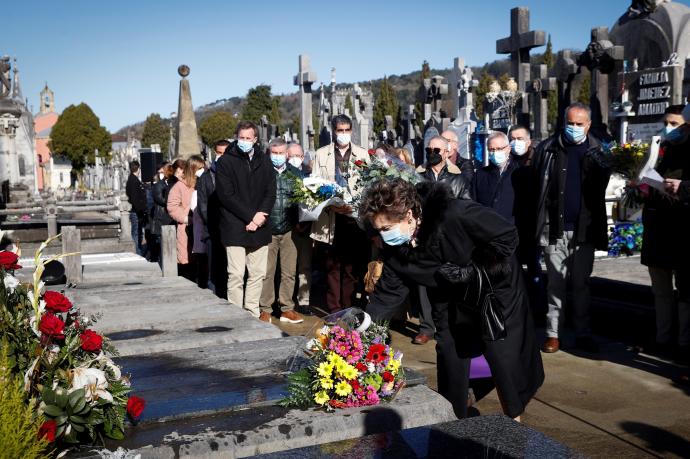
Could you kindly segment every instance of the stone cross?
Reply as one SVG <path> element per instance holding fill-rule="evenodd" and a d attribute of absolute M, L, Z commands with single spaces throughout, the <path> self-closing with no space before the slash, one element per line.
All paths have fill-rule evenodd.
<path fill-rule="evenodd" d="M 312 85 L 317 79 L 316 73 L 310 69 L 310 60 L 308 55 L 299 55 L 299 73 L 294 78 L 294 85 L 299 86 L 300 102 L 300 143 L 304 149 L 309 148 L 309 142 L 310 136 L 313 136 L 312 113 Z"/>
<path fill-rule="evenodd" d="M 511 54 L 512 75 L 518 81 L 518 91 L 525 92 L 527 83 L 530 79 L 530 49 L 542 46 L 546 43 L 546 36 L 545 32 L 540 30 L 534 31 L 530 31 L 530 15 L 529 8 L 525 7 L 516 7 L 511 10 L 511 36 L 496 41 L 496 50 L 497 54 Z M 521 109 L 517 113 L 529 113 L 529 107 L 527 99 L 523 98 Z"/>
<path fill-rule="evenodd" d="M 591 71 L 590 104 L 592 111 L 592 127 L 601 129 L 608 125 L 609 111 L 609 80 L 608 75 L 616 70 L 624 60 L 624 47 L 614 45 L 609 38 L 609 32 L 607 27 L 598 27 L 591 30 L 591 40 L 585 52 L 581 54 L 578 64 L 586 67 Z"/>
<path fill-rule="evenodd" d="M 405 131 L 405 142 L 409 142 L 416 137 L 414 127 L 414 122 L 416 118 L 415 109 L 415 105 L 409 105 L 405 111 L 404 109 Z"/>
<path fill-rule="evenodd" d="M 461 121 L 469 121 L 471 113 L 473 109 L 473 99 L 472 88 L 478 87 L 478 81 L 473 78 L 473 74 L 471 68 L 465 65 L 464 59 L 455 57 L 453 69 L 449 77 L 449 91 L 451 95 L 452 105 L 451 117 Z"/>
<path fill-rule="evenodd" d="M 557 128 L 560 129 L 564 127 L 565 123 L 564 117 L 566 108 L 574 101 L 572 94 L 572 83 L 579 70 L 577 64 L 578 56 L 574 56 L 571 50 L 560 50 L 557 59 L 555 66 L 555 70 L 557 82 L 558 100 L 558 115 Z"/>
<path fill-rule="evenodd" d="M 269 136 L 270 138 L 269 129 L 269 124 L 267 116 L 265 114 L 261 116 L 259 127 L 259 136 L 261 145 L 265 148 L 268 146 Z"/>
<path fill-rule="evenodd" d="M 532 94 L 533 98 L 532 105 L 535 119 L 534 126 L 534 136 L 535 140 L 541 140 L 545 139 L 549 136 L 548 125 L 548 92 L 557 89 L 557 82 L 555 77 L 548 77 L 548 67 L 544 64 L 533 66 L 533 72 L 534 78 L 527 90 L 528 93 Z"/>

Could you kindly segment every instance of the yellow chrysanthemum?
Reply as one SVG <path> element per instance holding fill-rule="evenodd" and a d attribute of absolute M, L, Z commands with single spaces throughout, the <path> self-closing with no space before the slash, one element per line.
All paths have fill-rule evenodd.
<path fill-rule="evenodd" d="M 336 370 L 338 365 L 344 362 L 340 355 L 339 355 L 334 352 L 330 352 L 327 358 L 328 362 L 333 365 L 336 366 Z"/>
<path fill-rule="evenodd" d="M 316 393 L 314 399 L 317 404 L 322 405 L 326 404 L 329 400 L 329 398 L 328 394 L 324 391 L 319 391 L 321 392 Z"/>
<path fill-rule="evenodd" d="M 386 367 L 386 370 L 396 373 L 399 369 L 401 363 L 400 360 L 398 360 L 391 358 L 388 363 Z"/>
<path fill-rule="evenodd" d="M 347 382 L 343 381 L 342 381 L 337 384 L 336 383 L 335 390 L 336 394 L 340 396 L 345 396 L 349 395 L 352 391 L 352 387 Z"/>
<path fill-rule="evenodd" d="M 330 377 L 333 371 L 333 365 L 326 362 L 321 362 L 323 363 L 320 363 L 317 369 L 317 373 L 321 376 L 326 378 Z"/>
<path fill-rule="evenodd" d="M 344 367 L 340 373 L 343 378 L 347 380 L 351 380 L 356 379 L 359 373 L 356 368 L 348 364 Z"/>
<path fill-rule="evenodd" d="M 320 380 L 320 384 L 323 389 L 332 389 L 334 384 L 332 379 L 328 378 L 321 378 Z"/>

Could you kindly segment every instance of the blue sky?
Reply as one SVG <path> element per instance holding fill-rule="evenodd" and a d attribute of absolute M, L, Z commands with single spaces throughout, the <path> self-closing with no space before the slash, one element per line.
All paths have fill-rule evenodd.
<path fill-rule="evenodd" d="M 194 106 L 233 96 L 245 95 L 249 88 L 261 83 L 272 85 L 274 94 L 292 92 L 299 53 L 309 54 L 320 82 L 330 82 L 330 67 L 336 67 L 338 82 L 360 81 L 417 70 L 425 58 L 433 68 L 451 68 L 454 56 L 464 57 L 469 65 L 479 65 L 495 59 L 495 41 L 509 34 L 510 8 L 524 5 L 531 9 L 532 28 L 551 33 L 555 49 L 586 47 L 592 26 L 612 26 L 631 2 L 623 0 L 580 0 L 573 2 L 524 0 L 519 3 L 503 0 L 347 1 L 336 2 L 263 0 L 250 2 L 189 0 L 145 1 L 120 0 L 111 2 L 75 0 L 54 1 L 31 0 L 3 5 L 1 53 L 17 57 L 24 93 L 37 112 L 39 93 L 46 81 L 55 92 L 58 111 L 77 103 L 87 102 L 111 132 L 156 112 L 166 116 L 177 109 L 178 65 L 185 63 L 191 67 L 190 79 Z"/>

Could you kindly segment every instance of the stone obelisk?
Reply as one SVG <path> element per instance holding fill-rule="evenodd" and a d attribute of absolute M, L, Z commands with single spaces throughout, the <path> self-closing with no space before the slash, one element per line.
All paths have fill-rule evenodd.
<path fill-rule="evenodd" d="M 193 155 L 200 153 L 200 148 L 197 127 L 192 102 L 189 82 L 186 78 L 190 72 L 189 66 L 184 65 L 178 66 L 178 74 L 183 78 L 180 80 L 176 135 L 175 144 L 175 152 L 176 156 L 186 159 Z"/>

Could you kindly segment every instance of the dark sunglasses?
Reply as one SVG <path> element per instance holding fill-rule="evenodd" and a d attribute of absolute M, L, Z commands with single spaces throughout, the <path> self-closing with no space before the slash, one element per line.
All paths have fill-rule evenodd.
<path fill-rule="evenodd" d="M 428 147 L 424 149 L 428 155 L 431 154 L 440 154 L 442 150 L 441 148 L 432 148 Z"/>

